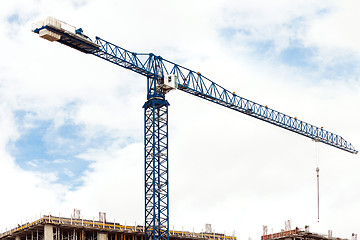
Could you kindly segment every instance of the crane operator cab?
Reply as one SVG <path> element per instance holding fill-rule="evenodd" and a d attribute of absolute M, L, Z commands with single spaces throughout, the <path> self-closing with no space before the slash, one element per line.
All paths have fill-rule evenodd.
<path fill-rule="evenodd" d="M 174 74 L 169 74 L 171 75 L 164 75 L 164 81 L 161 87 L 166 91 L 164 92 L 168 92 L 174 89 L 177 89 L 178 87 L 178 76 Z"/>

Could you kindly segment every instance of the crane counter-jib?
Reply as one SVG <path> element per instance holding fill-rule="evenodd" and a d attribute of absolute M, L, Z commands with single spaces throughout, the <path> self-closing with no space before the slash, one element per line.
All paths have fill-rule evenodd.
<path fill-rule="evenodd" d="M 73 26 L 64 22 L 51 17 L 47 17 L 44 21 L 40 21 L 34 24 L 32 31 L 39 34 L 39 36 L 47 40 L 52 42 L 57 41 L 68 46 L 76 49 L 85 53 L 93 53 L 99 51 L 100 46 L 92 41 L 88 36 L 84 35 L 81 28 L 77 29 Z"/>

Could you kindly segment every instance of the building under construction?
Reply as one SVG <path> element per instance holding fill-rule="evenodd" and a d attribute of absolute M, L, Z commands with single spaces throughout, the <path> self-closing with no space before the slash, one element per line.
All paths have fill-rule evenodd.
<path fill-rule="evenodd" d="M 30 222 L 20 225 L 13 229 L 0 233 L 0 240 L 145 240 L 144 226 L 138 225 L 132 226 L 122 225 L 118 223 L 106 221 L 106 217 L 105 213 L 99 215 L 99 221 L 81 219 L 79 211 L 77 215 L 74 210 L 74 216 L 69 218 L 46 215 L 36 221 Z M 265 231 L 260 240 L 348 240 L 350 239 L 334 237 L 329 229 L 328 235 L 324 235 L 310 232 L 309 227 L 306 225 L 304 230 L 297 228 L 267 235 Z M 207 224 L 205 232 L 198 233 L 186 231 L 177 231 L 175 230 L 169 231 L 169 240 L 238 240 L 235 236 L 227 236 L 223 234 L 213 232 L 210 225 Z M 351 240 L 357 240 L 357 235 L 353 234 Z"/>
<path fill-rule="evenodd" d="M 47 215 L 33 222 L 26 223 L 15 228 L 0 234 L 0 240 L 144 240 L 145 236 L 144 230 L 144 226 L 139 225 L 133 226 L 122 225 L 115 222 L 107 222 L 104 217 L 98 221 L 92 220 L 87 220 L 79 218 L 70 218 L 58 217 Z M 177 231 L 173 230 L 169 232 L 169 240 L 199 240 L 203 239 L 224 240 L 236 240 L 236 236 L 227 236 L 224 234 L 216 233 L 209 231 L 198 233 L 186 231 Z"/>
<path fill-rule="evenodd" d="M 296 227 L 294 230 L 282 231 L 278 233 L 268 234 L 262 236 L 260 240 L 348 240 L 350 239 L 342 238 L 334 237 L 333 238 L 332 233 L 329 229 L 328 235 L 326 235 L 315 233 L 310 232 L 309 227 L 305 225 L 305 230 L 302 230 Z M 354 234 L 353 235 L 353 239 L 350 240 L 357 240 Z"/>

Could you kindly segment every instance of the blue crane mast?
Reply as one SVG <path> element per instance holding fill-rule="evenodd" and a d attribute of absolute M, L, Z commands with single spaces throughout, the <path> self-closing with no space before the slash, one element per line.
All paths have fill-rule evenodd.
<path fill-rule="evenodd" d="M 147 80 L 147 100 L 143 106 L 144 110 L 144 122 L 145 182 L 145 234 L 146 240 L 150 239 L 169 240 L 169 203 L 168 180 L 168 110 L 169 104 L 165 97 L 166 93 L 174 89 L 180 90 L 198 97 L 234 110 L 317 141 L 354 154 L 358 152 L 350 143 L 338 135 L 308 123 L 242 97 L 224 88 L 203 75 L 180 65 L 150 53 L 134 53 L 98 37 L 93 41 L 83 33 L 81 28 L 77 29 L 70 25 L 56 19 L 49 17 L 44 21 L 39 21 L 33 29 L 33 33 L 38 33 L 41 37 L 50 41 L 56 41 L 87 54 L 93 55 L 144 76 Z"/>

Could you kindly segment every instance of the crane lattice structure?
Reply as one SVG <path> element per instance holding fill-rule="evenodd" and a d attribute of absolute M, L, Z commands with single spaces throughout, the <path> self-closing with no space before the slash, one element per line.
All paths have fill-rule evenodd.
<path fill-rule="evenodd" d="M 174 89 L 179 90 L 261 120 L 279 127 L 351 153 L 358 153 L 352 145 L 340 136 L 326 130 L 280 112 L 237 95 L 214 82 L 200 73 L 150 53 L 134 53 L 98 37 L 93 41 L 83 33 L 82 28 L 78 29 L 64 22 L 49 17 L 45 20 L 38 22 L 33 28 L 33 32 L 50 41 L 56 41 L 87 54 L 93 55 L 130 70 L 146 77 L 147 81 L 147 100 L 143 106 L 144 110 L 145 190 L 145 239 L 169 240 L 169 203 L 168 180 L 168 110 L 169 104 L 165 97 L 166 93 Z"/>

